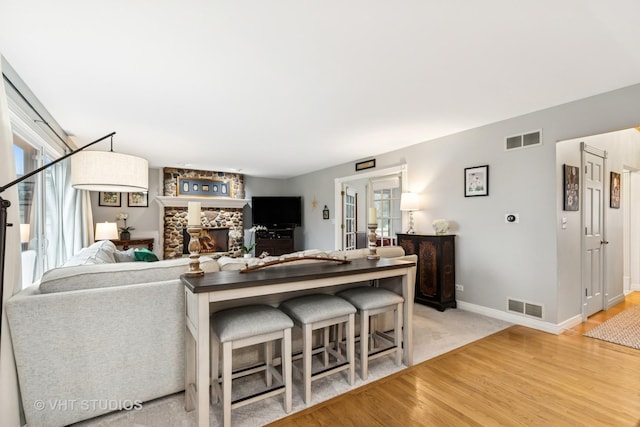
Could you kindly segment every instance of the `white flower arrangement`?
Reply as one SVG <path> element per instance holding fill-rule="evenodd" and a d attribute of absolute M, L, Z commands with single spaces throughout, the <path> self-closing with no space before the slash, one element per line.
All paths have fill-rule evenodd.
<path fill-rule="evenodd" d="M 129 232 L 136 229 L 133 227 L 127 227 L 126 223 L 128 216 L 129 215 L 123 212 L 119 212 L 116 217 L 116 221 L 121 220 L 122 220 L 124 225 L 122 225 L 124 226 L 119 228 L 121 232 Z"/>
<path fill-rule="evenodd" d="M 449 228 L 449 224 L 447 220 L 443 219 L 437 219 L 432 222 L 432 225 L 437 234 L 445 234 L 447 233 Z"/>
<path fill-rule="evenodd" d="M 255 225 L 249 229 L 248 232 L 250 233 L 254 233 L 254 236 L 256 231 L 262 231 L 267 230 L 266 226 L 259 225 Z M 244 254 L 248 254 L 252 251 L 255 246 L 255 242 L 254 242 L 248 247 L 247 247 L 243 245 L 241 249 Z M 250 242 L 253 238 L 253 235 L 249 240 Z"/>

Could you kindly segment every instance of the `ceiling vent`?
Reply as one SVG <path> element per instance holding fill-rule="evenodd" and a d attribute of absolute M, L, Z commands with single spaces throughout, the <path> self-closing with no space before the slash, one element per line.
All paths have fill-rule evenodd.
<path fill-rule="evenodd" d="M 507 309 L 511 312 L 514 312 L 541 319 L 543 318 L 543 306 L 539 304 L 535 304 L 523 301 L 521 301 L 509 298 L 507 301 L 508 305 Z"/>
<path fill-rule="evenodd" d="M 535 131 L 517 135 L 510 136 L 505 138 L 505 149 L 510 150 L 529 147 L 542 145 L 542 132 L 540 129 Z"/>

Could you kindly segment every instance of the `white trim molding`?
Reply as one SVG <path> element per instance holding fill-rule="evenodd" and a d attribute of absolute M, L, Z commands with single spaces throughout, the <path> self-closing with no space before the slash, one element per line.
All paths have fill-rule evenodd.
<path fill-rule="evenodd" d="M 462 301 L 457 301 L 457 308 L 479 314 L 505 321 L 539 330 L 541 331 L 558 335 L 573 327 L 579 325 L 582 321 L 581 315 L 577 315 L 559 324 L 554 324 L 524 316 L 510 313 Z"/>
<path fill-rule="evenodd" d="M 185 197 L 163 196 L 156 196 L 154 199 L 161 207 L 188 207 L 188 202 L 194 202 L 192 201 L 200 202 L 202 207 L 223 208 L 242 208 L 251 201 L 248 199 L 242 199 L 222 197 L 214 197 L 210 198 L 200 197 Z"/>

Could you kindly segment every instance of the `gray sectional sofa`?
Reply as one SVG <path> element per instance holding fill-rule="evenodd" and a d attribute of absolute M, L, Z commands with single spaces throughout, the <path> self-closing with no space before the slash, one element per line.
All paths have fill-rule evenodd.
<path fill-rule="evenodd" d="M 72 265 L 47 271 L 40 282 L 25 289 L 7 302 L 6 310 L 13 343 L 23 405 L 28 426 L 63 426 L 116 410 L 139 407 L 144 402 L 184 390 L 184 289 L 178 277 L 188 270 L 188 258 L 150 262 L 116 262 L 102 252 L 116 251 L 107 244 L 100 242 L 101 250 L 91 252 L 86 262 L 75 260 Z M 255 259 L 201 257 L 201 268 L 208 273 L 239 268 L 264 261 Z M 343 252 L 306 251 L 289 256 L 320 254 L 351 259 L 367 256 L 367 249 Z M 390 258 L 403 257 L 404 253 L 401 247 L 378 248 L 381 256 Z"/>

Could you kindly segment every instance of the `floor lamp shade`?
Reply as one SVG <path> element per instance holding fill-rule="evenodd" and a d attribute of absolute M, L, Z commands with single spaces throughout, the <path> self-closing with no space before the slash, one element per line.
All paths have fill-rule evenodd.
<path fill-rule="evenodd" d="M 118 230 L 116 222 L 104 222 L 102 223 L 96 223 L 95 234 L 95 241 L 104 240 L 109 240 L 118 239 Z"/>
<path fill-rule="evenodd" d="M 110 151 L 83 151 L 75 154 L 71 159 L 71 178 L 72 186 L 77 189 L 95 191 L 126 192 L 139 192 L 148 190 L 148 161 L 142 158 Z"/>

